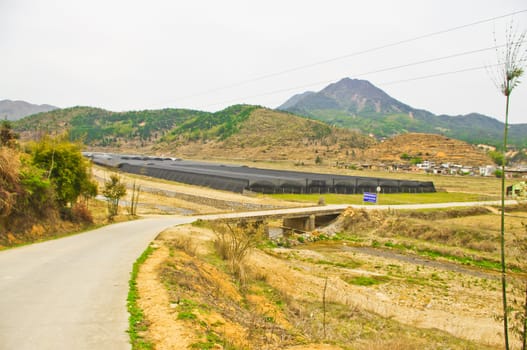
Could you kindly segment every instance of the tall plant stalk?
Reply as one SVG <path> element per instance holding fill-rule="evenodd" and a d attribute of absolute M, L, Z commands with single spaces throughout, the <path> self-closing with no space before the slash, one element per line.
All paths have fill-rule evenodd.
<path fill-rule="evenodd" d="M 501 214 L 500 237 L 501 267 L 502 302 L 503 304 L 503 321 L 504 331 L 505 349 L 509 350 L 508 325 L 508 314 L 506 286 L 507 286 L 506 277 L 505 242 L 505 196 L 506 192 L 505 183 L 505 169 L 508 133 L 508 117 L 510 93 L 506 95 L 506 102 L 505 123 L 504 130 L 503 153 L 502 163 L 501 184 Z M 507 86 L 509 85 L 508 79 L 506 82 Z"/>
<path fill-rule="evenodd" d="M 498 61 L 498 67 L 497 85 L 501 93 L 506 97 L 505 118 L 503 140 L 503 158 L 501 166 L 501 214 L 500 237 L 501 269 L 502 298 L 503 308 L 503 320 L 505 349 L 509 350 L 509 331 L 508 320 L 507 287 L 506 264 L 505 239 L 505 197 L 506 193 L 505 180 L 505 168 L 508 138 L 510 94 L 519 83 L 519 78 L 523 75 L 525 62 L 527 55 L 527 51 L 524 47 L 524 43 L 526 32 L 516 35 L 511 22 L 506 33 L 506 42 L 503 50 L 497 49 L 501 46 L 496 45 L 496 49 Z"/>
<path fill-rule="evenodd" d="M 522 336 L 522 350 L 527 350 L 527 282 L 526 280 L 525 287 L 525 299 L 523 307 L 524 307 L 523 319 Z"/>

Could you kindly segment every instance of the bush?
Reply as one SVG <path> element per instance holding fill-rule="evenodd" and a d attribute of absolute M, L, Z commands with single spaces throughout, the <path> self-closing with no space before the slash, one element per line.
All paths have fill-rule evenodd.
<path fill-rule="evenodd" d="M 2 147 L 0 150 L 0 218 L 4 218 L 9 216 L 15 206 L 17 197 L 22 191 L 20 184 L 20 176 L 19 172 L 20 164 L 18 153 L 16 151 Z"/>
<path fill-rule="evenodd" d="M 91 187 L 88 183 L 90 182 L 89 169 L 89 162 L 82 156 L 80 144 L 75 144 L 67 141 L 67 135 L 55 138 L 44 138 L 38 143 L 32 145 L 32 163 L 36 166 L 43 170 L 55 189 L 56 195 L 56 199 L 61 207 L 66 207 L 74 203 L 84 190 Z"/>
<path fill-rule="evenodd" d="M 245 282 L 245 272 L 243 264 L 245 258 L 252 248 L 256 247 L 263 237 L 263 231 L 262 226 L 250 225 L 242 223 L 235 226 L 227 222 L 220 222 L 215 224 L 212 228 L 216 236 L 216 240 L 214 241 L 214 245 L 218 254 L 223 260 L 227 260 L 229 264 L 229 268 L 232 274 L 241 282 Z"/>
<path fill-rule="evenodd" d="M 73 207 L 71 211 L 72 221 L 76 223 L 92 224 L 94 222 L 93 217 L 87 206 L 83 203 L 76 203 Z"/>

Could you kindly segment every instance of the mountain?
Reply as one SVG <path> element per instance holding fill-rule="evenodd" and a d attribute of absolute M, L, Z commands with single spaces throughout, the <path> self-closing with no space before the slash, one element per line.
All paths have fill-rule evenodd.
<path fill-rule="evenodd" d="M 38 113 L 52 111 L 59 108 L 54 106 L 45 104 L 41 105 L 37 105 L 33 104 L 23 101 L 14 101 L 5 99 L 7 100 L 0 100 L 0 119 L 5 119 L 13 121 L 20 119 L 26 116 Z"/>
<path fill-rule="evenodd" d="M 413 108 L 396 100 L 366 80 L 344 78 L 338 82 L 329 85 L 319 92 L 308 92 L 294 96 L 276 109 L 309 116 L 315 116 L 320 113 L 325 114 L 332 114 L 343 116 L 369 116 L 376 117 L 386 115 L 401 114 L 407 114 L 416 110 Z"/>
<path fill-rule="evenodd" d="M 42 133 L 57 134 L 68 132 L 71 139 L 81 139 L 91 150 L 103 150 L 136 153 L 169 153 L 183 157 L 278 160 L 295 160 L 299 163 L 308 162 L 345 161 L 348 155 L 368 147 L 375 143 L 373 139 L 354 131 L 330 126 L 322 122 L 300 117 L 292 114 L 250 105 L 235 105 L 214 113 L 180 109 L 172 109 L 120 112 L 115 112 L 89 107 L 76 107 L 58 110 L 27 117 L 15 123 L 14 127 L 24 140 L 39 138 Z"/>
<path fill-rule="evenodd" d="M 379 143 L 372 138 L 350 129 L 331 126 L 326 123 L 284 112 L 251 105 L 234 105 L 214 113 L 183 109 L 170 109 L 116 112 L 90 107 L 76 107 L 61 109 L 29 116 L 13 123 L 14 130 L 19 132 L 23 140 L 37 139 L 46 134 L 53 135 L 67 133 L 72 140 L 81 140 L 88 150 L 95 150 L 124 153 L 169 154 L 184 158 L 248 160 L 289 160 L 298 165 L 320 163 L 344 166 L 371 162 L 402 163 L 418 158 L 439 162 L 454 162 L 462 164 L 491 164 L 484 152 L 468 144 L 442 136 L 426 134 L 404 134 Z"/>
<path fill-rule="evenodd" d="M 379 137 L 388 137 L 409 132 L 428 133 L 440 134 L 475 144 L 483 143 L 497 146 L 502 143 L 503 123 L 493 118 L 476 113 L 460 116 L 436 115 L 425 110 L 416 109 L 393 98 L 366 80 L 345 78 L 332 84 L 318 92 L 309 92 L 293 96 L 276 109 L 293 113 L 326 122 L 332 125 L 355 129 Z M 527 147 L 527 124 L 510 125 L 509 132 L 509 143 L 518 147 Z"/>
<path fill-rule="evenodd" d="M 168 134 L 161 143 L 156 146 L 160 150 L 177 154 L 187 157 L 241 159 L 250 160 L 293 160 L 298 164 L 319 162 L 346 162 L 351 154 L 365 149 L 375 143 L 373 139 L 355 131 L 330 126 L 322 122 L 301 117 L 288 113 L 250 105 L 235 105 L 206 117 L 188 121 Z"/>

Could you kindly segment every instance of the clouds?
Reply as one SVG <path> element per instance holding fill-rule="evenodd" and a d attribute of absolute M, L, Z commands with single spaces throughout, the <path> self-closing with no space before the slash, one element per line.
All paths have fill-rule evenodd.
<path fill-rule="evenodd" d="M 92 105 L 114 110 L 173 107 L 216 110 L 233 103 L 252 103 L 275 107 L 292 95 L 307 90 L 318 90 L 333 81 L 392 66 L 492 45 L 494 29 L 504 28 L 506 21 L 500 20 L 354 57 L 338 60 L 295 71 L 291 69 L 432 32 L 523 9 L 521 1 L 467 1 L 463 2 L 381 1 L 362 3 L 343 1 L 270 1 L 262 2 L 230 1 L 131 1 L 3 0 L 0 6 L 0 64 L 2 71 L 0 98 L 23 99 L 33 103 L 49 103 L 65 107 L 73 105 Z M 383 84 L 429 74 L 484 65 L 496 61 L 491 51 L 456 59 L 361 76 L 406 103 L 438 113 L 461 114 L 475 111 L 499 117 L 502 107 L 501 100 L 485 70 L 383 86 Z M 527 100 L 513 96 L 511 121 L 527 123 Z M 527 17 L 524 12 L 514 18 L 523 30 L 526 26 Z M 257 80 L 253 78 L 283 71 L 288 73 Z M 527 88 L 521 85 L 515 93 L 525 96 Z"/>

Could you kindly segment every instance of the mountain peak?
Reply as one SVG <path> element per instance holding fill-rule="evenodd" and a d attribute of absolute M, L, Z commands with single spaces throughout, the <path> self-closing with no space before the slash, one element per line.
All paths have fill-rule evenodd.
<path fill-rule="evenodd" d="M 379 101 L 380 100 L 391 100 L 391 102 L 399 102 L 392 98 L 382 90 L 378 88 L 368 81 L 358 79 L 344 78 L 337 82 L 329 85 L 327 87 L 320 91 L 320 93 L 333 98 L 342 103 L 351 98 L 355 98 L 355 100 L 359 98 Z"/>
<path fill-rule="evenodd" d="M 475 113 L 463 116 L 435 115 L 425 110 L 416 109 L 393 98 L 385 92 L 366 80 L 344 78 L 315 93 L 306 93 L 302 95 L 296 95 L 277 109 L 279 109 L 310 118 L 323 121 L 331 125 L 350 128 L 381 137 L 387 137 L 410 132 L 433 133 L 463 140 L 470 143 L 497 145 L 501 143 L 503 126 L 501 122 L 490 117 Z M 527 128 L 527 124 L 512 125 L 509 131 L 509 144 L 518 146 L 526 147 L 525 135 Z"/>
<path fill-rule="evenodd" d="M 322 110 L 338 110 L 344 112 L 341 114 L 351 116 L 360 115 L 364 116 L 398 114 L 399 113 L 408 114 L 414 110 L 410 107 L 394 99 L 382 90 L 378 88 L 368 81 L 358 79 L 344 78 L 339 81 L 331 84 L 320 91 L 315 93 L 308 92 L 294 96 L 283 104 L 278 109 L 284 110 L 312 117 L 314 113 L 317 113 Z"/>
<path fill-rule="evenodd" d="M 17 100 L 14 101 L 6 99 L 7 100 L 0 100 L 0 118 L 3 119 L 5 118 L 9 120 L 17 120 L 29 115 L 43 112 L 47 112 L 59 108 L 57 107 L 45 104 L 41 105 L 32 104 L 25 101 L 21 101 Z"/>

